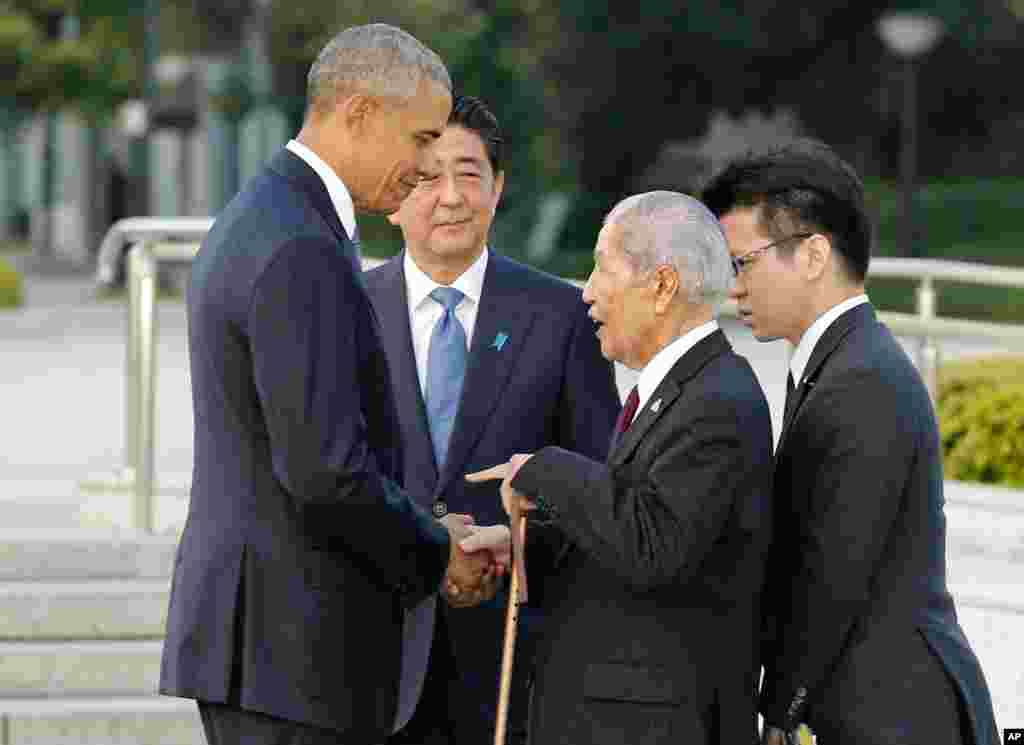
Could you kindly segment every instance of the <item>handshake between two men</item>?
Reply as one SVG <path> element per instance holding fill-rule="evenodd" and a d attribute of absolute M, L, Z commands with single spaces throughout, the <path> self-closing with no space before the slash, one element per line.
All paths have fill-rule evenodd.
<path fill-rule="evenodd" d="M 514 559 L 523 589 L 525 584 L 521 530 L 512 530 L 504 525 L 477 526 L 471 515 L 450 514 L 441 520 L 451 536 L 449 565 L 443 585 L 443 591 L 449 604 L 455 607 L 470 607 L 492 599 Z M 478 482 L 497 479 L 503 480 L 500 491 L 504 508 L 514 528 L 519 525 L 526 512 L 535 508 L 533 503 L 515 491 L 510 485 L 518 470 L 531 456 L 517 453 L 507 462 L 466 476 L 467 481 Z M 525 594 L 525 589 L 520 594 L 521 599 Z"/>

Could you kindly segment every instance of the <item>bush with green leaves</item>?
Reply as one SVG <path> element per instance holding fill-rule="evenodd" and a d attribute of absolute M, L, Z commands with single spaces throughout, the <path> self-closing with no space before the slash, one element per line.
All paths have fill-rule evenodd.
<path fill-rule="evenodd" d="M 0 308 L 12 308 L 19 307 L 23 301 L 23 294 L 21 277 L 14 267 L 0 255 Z"/>
<path fill-rule="evenodd" d="M 937 404 L 946 478 L 1024 488 L 1024 357 L 993 357 L 948 366 L 943 372 Z"/>

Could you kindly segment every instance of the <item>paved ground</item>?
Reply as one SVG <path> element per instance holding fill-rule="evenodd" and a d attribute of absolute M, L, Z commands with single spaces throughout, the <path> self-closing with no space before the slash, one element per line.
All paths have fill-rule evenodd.
<path fill-rule="evenodd" d="M 51 272 L 27 277 L 27 308 L 12 312 L 0 312 L 0 410 L 5 425 L 0 428 L 0 522 L 11 528 L 75 527 L 83 500 L 75 486 L 83 478 L 110 474 L 121 465 L 123 448 L 125 308 L 120 301 L 96 301 L 89 276 Z M 959 603 L 962 622 L 985 667 L 995 696 L 1000 726 L 1024 726 L 1024 669 L 1020 664 L 1024 624 L 1024 494 L 952 484 L 947 485 L 950 527 L 950 581 Z M 183 305 L 169 300 L 159 306 L 158 386 L 157 471 L 162 483 L 184 484 L 191 466 L 192 419 Z M 758 344 L 742 326 L 726 322 L 726 330 L 738 351 L 748 356 L 766 391 L 777 425 L 780 421 L 787 350 L 785 343 Z M 943 348 L 944 358 L 998 351 L 983 345 L 957 342 Z M 619 371 L 620 389 L 627 390 L 635 377 L 627 371 Z"/>

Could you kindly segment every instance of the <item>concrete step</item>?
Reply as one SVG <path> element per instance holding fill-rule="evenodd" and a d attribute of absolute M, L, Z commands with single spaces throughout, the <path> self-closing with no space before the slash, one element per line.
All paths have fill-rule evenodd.
<path fill-rule="evenodd" d="M 65 698 L 48 700 L 0 699 L 0 745 L 206 745 L 195 703 L 189 700 L 153 696 L 97 699 L 73 699 Z"/>
<path fill-rule="evenodd" d="M 39 530 L 51 529 L 56 530 L 119 531 L 131 533 L 137 528 L 135 499 L 123 484 L 114 483 L 116 474 L 97 474 L 77 481 L 72 479 L 58 481 L 44 480 L 12 479 L 0 472 L 0 526 L 7 531 L 20 529 Z M 175 477 L 173 482 L 162 477 L 154 501 L 154 529 L 157 534 L 171 536 L 180 535 L 187 514 L 188 504 L 188 478 Z"/>
<path fill-rule="evenodd" d="M 20 482 L 13 485 L 5 481 L 0 487 L 4 492 L 0 498 L 0 522 L 6 530 L 14 528 L 51 529 L 72 529 L 81 527 L 82 521 L 79 515 L 82 499 L 78 497 L 53 497 L 48 495 L 40 498 L 30 494 L 22 495 Z M 18 495 L 16 499 L 12 494 Z"/>
<path fill-rule="evenodd" d="M 152 580 L 131 580 L 64 582 L 49 582 L 21 581 L 0 583 L 0 641 L 28 640 L 87 640 L 156 639 L 164 636 L 170 579 Z"/>
<path fill-rule="evenodd" d="M 115 696 L 155 694 L 157 690 L 162 643 L 158 641 L 90 641 L 86 642 L 30 642 L 0 643 L 0 698 L 78 696 Z"/>
<path fill-rule="evenodd" d="M 134 532 L 111 531 L 61 530 L 48 529 L 44 530 L 0 530 L 0 581 L 40 581 L 157 578 L 165 578 L 171 575 L 177 542 L 175 537 L 151 536 Z"/>

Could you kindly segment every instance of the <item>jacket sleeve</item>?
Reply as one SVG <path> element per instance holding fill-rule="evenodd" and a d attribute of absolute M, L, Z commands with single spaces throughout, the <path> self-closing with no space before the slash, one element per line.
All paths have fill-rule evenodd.
<path fill-rule="evenodd" d="M 867 605 L 870 583 L 902 504 L 904 490 L 921 432 L 920 411 L 901 398 L 895 386 L 881 385 L 876 373 L 864 372 L 833 383 L 813 401 L 801 419 L 815 428 L 800 443 L 807 443 L 794 468 L 808 470 L 809 493 L 798 498 L 811 506 L 808 520 L 798 527 L 800 564 L 795 575 L 786 582 L 791 589 L 784 622 L 779 625 L 775 647 L 775 673 L 765 681 L 760 707 L 767 722 L 788 730 L 799 724 L 808 700 L 812 698 L 842 654 L 855 621 Z"/>
<path fill-rule="evenodd" d="M 656 437 L 661 447 L 654 457 L 640 467 L 629 462 L 615 468 L 557 447 L 544 448 L 520 468 L 511 486 L 527 496 L 543 495 L 568 539 L 605 568 L 639 591 L 688 578 L 695 572 L 720 533 L 729 514 L 739 484 L 750 469 L 751 449 L 744 446 L 732 406 L 720 400 L 687 400 L 684 413 L 674 404 L 646 436 Z"/>
<path fill-rule="evenodd" d="M 394 587 L 410 606 L 438 589 L 447 564 L 450 543 L 446 529 L 415 503 L 398 485 L 379 472 L 374 453 L 367 443 L 364 397 L 357 378 L 357 345 L 371 342 L 358 332 L 358 314 L 370 314 L 369 302 L 347 256 L 328 240 L 313 238 L 293 240 L 281 248 L 254 285 L 247 322 L 254 378 L 269 437 L 273 471 L 309 534 L 352 553 L 383 583 Z"/>

